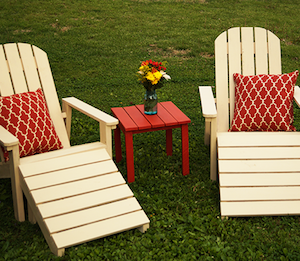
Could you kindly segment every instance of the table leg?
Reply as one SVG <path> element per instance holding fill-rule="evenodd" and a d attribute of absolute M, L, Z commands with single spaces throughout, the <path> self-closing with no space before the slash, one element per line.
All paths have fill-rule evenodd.
<path fill-rule="evenodd" d="M 185 124 L 181 126 L 181 130 L 182 148 L 182 174 L 185 175 L 189 174 L 189 145 L 188 128 L 188 124 Z"/>
<path fill-rule="evenodd" d="M 117 163 L 121 161 L 122 159 L 122 154 L 121 143 L 120 132 L 120 128 L 117 126 L 116 130 L 115 128 L 114 131 L 115 146 L 116 160 Z"/>
<path fill-rule="evenodd" d="M 172 129 L 167 129 L 166 132 L 166 151 L 168 156 L 172 156 L 173 151 L 172 148 Z"/>
<path fill-rule="evenodd" d="M 125 136 L 126 152 L 127 173 L 128 184 L 129 183 L 134 182 L 134 161 L 133 144 L 133 136 L 132 132 L 125 132 Z"/>

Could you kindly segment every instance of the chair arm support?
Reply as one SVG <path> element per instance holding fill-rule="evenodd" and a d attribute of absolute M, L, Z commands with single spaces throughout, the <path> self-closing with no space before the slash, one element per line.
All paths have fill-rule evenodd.
<path fill-rule="evenodd" d="M 296 103 L 300 108 L 300 90 L 299 86 L 295 86 L 294 93 L 294 98 Z"/>
<path fill-rule="evenodd" d="M 15 136 L 8 131 L 2 126 L 0 126 L 0 145 L 2 146 L 8 151 L 12 150 L 14 146 L 18 145 L 19 141 Z"/>
<path fill-rule="evenodd" d="M 217 116 L 217 112 L 215 104 L 215 102 L 211 86 L 199 86 L 200 100 L 201 101 L 202 113 L 205 118 L 216 118 Z"/>
<path fill-rule="evenodd" d="M 100 139 L 101 143 L 105 144 L 108 153 L 112 158 L 112 135 L 111 131 L 116 128 L 117 124 L 119 123 L 118 119 L 117 119 L 102 111 L 74 97 L 62 98 L 63 104 L 63 110 L 66 115 L 66 127 L 68 135 L 70 138 L 71 130 L 71 122 L 72 108 L 76 109 L 86 115 L 99 122 L 100 128 Z"/>
<path fill-rule="evenodd" d="M 64 105 L 67 105 L 81 112 L 99 122 L 103 122 L 104 123 L 108 126 L 112 126 L 113 128 L 114 129 L 118 123 L 117 119 L 102 111 L 78 99 L 74 97 L 70 97 L 66 98 L 62 99 Z"/>

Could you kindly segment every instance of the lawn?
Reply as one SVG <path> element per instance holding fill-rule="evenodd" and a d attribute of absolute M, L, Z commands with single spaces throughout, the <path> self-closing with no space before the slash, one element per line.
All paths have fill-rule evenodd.
<path fill-rule="evenodd" d="M 110 114 L 110 108 L 143 103 L 144 87 L 138 83 L 135 75 L 141 62 L 148 59 L 167 62 L 167 73 L 173 78 L 158 93 L 159 101 L 172 101 L 192 120 L 189 126 L 190 152 L 190 175 L 181 176 L 181 150 L 180 129 L 173 130 L 173 157 L 167 157 L 165 149 L 165 136 L 163 132 L 139 134 L 134 136 L 135 181 L 130 187 L 151 221 L 149 230 L 144 234 L 134 230 L 68 248 L 64 257 L 58 258 L 51 253 L 38 226 L 27 222 L 19 223 L 14 218 L 9 179 L 0 181 L 0 260 L 298 260 L 300 255 L 300 220 L 299 216 L 232 218 L 222 220 L 220 216 L 218 184 L 209 180 L 209 150 L 203 143 L 204 125 L 198 91 L 198 85 L 214 85 L 214 39 L 223 31 L 236 26 L 259 26 L 269 29 L 281 39 L 283 73 L 299 69 L 300 49 L 300 35 L 299 0 L 108 0 L 1 0 L 0 5 L 0 44 L 11 42 L 26 42 L 44 49 L 48 54 L 59 97 L 74 96 Z M 98 127 L 96 123 L 80 114 L 73 113 L 71 144 L 91 142 L 98 139 Z M 126 164 L 124 160 L 117 164 L 126 179 Z M 300 131 L 300 111 L 296 109 L 296 126 Z"/>

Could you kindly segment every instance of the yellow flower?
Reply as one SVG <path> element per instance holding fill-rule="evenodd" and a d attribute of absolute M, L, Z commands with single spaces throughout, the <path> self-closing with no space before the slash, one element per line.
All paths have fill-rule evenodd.
<path fill-rule="evenodd" d="M 158 71 L 157 71 L 153 73 L 152 72 L 148 72 L 146 76 L 146 80 L 147 79 L 154 85 L 158 83 L 162 76 L 162 74 Z"/>

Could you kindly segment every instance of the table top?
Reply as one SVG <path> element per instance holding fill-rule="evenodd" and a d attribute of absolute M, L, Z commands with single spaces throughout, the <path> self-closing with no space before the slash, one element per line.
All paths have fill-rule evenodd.
<path fill-rule="evenodd" d="M 144 105 L 139 105 L 124 107 L 117 107 L 111 108 L 112 111 L 126 131 L 142 130 L 169 127 L 186 124 L 190 123 L 191 121 L 179 108 L 170 101 L 158 103 L 158 110 L 157 114 L 153 115 L 146 115 L 144 112 Z"/>

